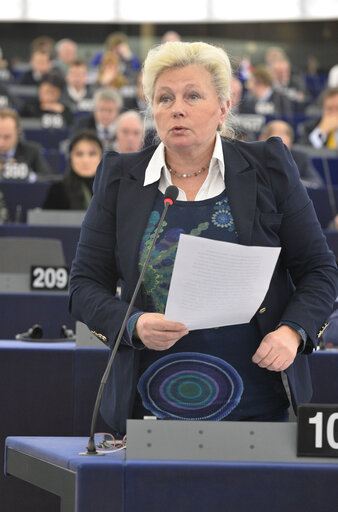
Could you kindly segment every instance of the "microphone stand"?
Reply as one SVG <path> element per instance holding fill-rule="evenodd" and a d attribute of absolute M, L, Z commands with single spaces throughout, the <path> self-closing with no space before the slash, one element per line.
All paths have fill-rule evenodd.
<path fill-rule="evenodd" d="M 120 344 L 124 331 L 132 309 L 146 270 L 161 227 L 169 206 L 173 204 L 174 200 L 170 197 L 167 197 L 168 194 L 167 189 L 164 201 L 165 205 L 159 222 L 155 232 L 153 241 L 150 248 L 145 262 L 136 285 L 135 289 L 121 327 L 105 371 L 102 377 L 99 389 L 97 395 L 92 417 L 90 435 L 86 452 L 82 452 L 78 455 L 100 455 L 105 453 L 97 451 L 94 438 L 95 434 L 95 428 L 100 405 L 104 388 L 110 372 L 115 356 Z M 177 189 L 173 186 L 167 188 L 173 188 Z M 178 191 L 177 191 L 175 199 L 176 199 Z"/>

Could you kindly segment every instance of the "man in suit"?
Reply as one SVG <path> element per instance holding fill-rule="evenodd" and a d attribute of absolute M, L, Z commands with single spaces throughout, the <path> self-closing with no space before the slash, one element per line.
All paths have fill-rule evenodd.
<path fill-rule="evenodd" d="M 315 148 L 320 149 L 324 147 L 331 149 L 338 149 L 338 87 L 330 87 L 325 90 L 322 96 L 322 116 L 320 120 L 308 121 L 298 127 L 300 138 L 299 143 L 310 145 Z"/>
<path fill-rule="evenodd" d="M 260 136 L 260 140 L 265 140 L 271 137 L 280 137 L 285 145 L 289 148 L 299 170 L 301 180 L 306 187 L 315 188 L 325 185 L 321 177 L 314 167 L 309 156 L 307 155 L 306 151 L 292 147 L 294 139 L 294 132 L 290 124 L 281 120 L 274 120 L 266 124 L 263 129 Z"/>
<path fill-rule="evenodd" d="M 1 168 L 7 162 L 25 163 L 30 171 L 32 171 L 38 175 L 45 175 L 52 174 L 52 171 L 47 161 L 43 158 L 41 149 L 39 145 L 35 143 L 22 140 L 19 139 L 20 128 L 19 127 L 19 117 L 16 111 L 8 109 L 2 109 L 0 112 L 0 146 Z"/>
<path fill-rule="evenodd" d="M 277 90 L 274 88 L 272 76 L 265 66 L 257 66 L 254 70 L 251 78 L 248 82 L 247 86 L 249 90 L 248 92 L 239 106 L 239 112 L 242 113 L 268 115 L 285 115 L 292 114 L 293 110 L 293 105 L 289 98 L 281 91 Z"/>
<path fill-rule="evenodd" d="M 25 72 L 22 76 L 20 80 L 20 84 L 25 85 L 33 85 L 37 86 L 41 83 L 41 78 L 52 69 L 52 63 L 50 55 L 48 52 L 40 48 L 34 48 L 31 55 L 30 62 L 31 69 Z"/>
<path fill-rule="evenodd" d="M 92 92 L 91 94 L 90 88 L 87 84 L 88 78 L 87 67 L 85 62 L 81 60 L 77 60 L 69 64 L 66 76 L 66 84 L 60 99 L 62 103 L 68 106 L 73 112 L 82 111 L 91 111 L 93 107 Z"/>
<path fill-rule="evenodd" d="M 117 90 L 111 87 L 104 87 L 97 90 L 94 96 L 94 108 L 93 113 L 88 116 L 78 118 L 74 124 L 72 131 L 73 134 L 81 130 L 87 129 L 95 131 L 102 143 L 105 150 L 113 149 L 113 145 L 115 140 L 116 130 L 116 121 L 122 107 L 122 100 L 120 95 Z"/>

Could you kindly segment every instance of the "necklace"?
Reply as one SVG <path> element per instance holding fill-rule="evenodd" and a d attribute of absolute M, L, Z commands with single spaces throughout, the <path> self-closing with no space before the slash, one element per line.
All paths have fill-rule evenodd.
<path fill-rule="evenodd" d="M 177 172 L 170 168 L 168 164 L 166 164 L 169 172 L 175 176 L 176 176 L 179 178 L 188 178 L 192 177 L 197 176 L 202 173 L 208 169 L 210 164 L 206 165 L 208 166 L 203 167 L 199 170 L 195 172 L 189 173 L 184 173 L 182 174 Z"/>

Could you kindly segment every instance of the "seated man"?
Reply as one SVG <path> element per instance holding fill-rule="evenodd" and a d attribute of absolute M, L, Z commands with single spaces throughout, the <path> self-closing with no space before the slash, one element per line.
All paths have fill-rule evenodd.
<path fill-rule="evenodd" d="M 33 48 L 31 54 L 30 63 L 31 69 L 25 72 L 22 76 L 20 80 L 20 84 L 25 85 L 33 85 L 37 86 L 40 84 L 42 76 L 49 72 L 52 68 L 52 62 L 50 56 L 48 52 L 40 48 Z"/>
<path fill-rule="evenodd" d="M 311 120 L 301 124 L 298 128 L 300 138 L 299 143 L 310 145 L 318 149 L 325 147 L 331 149 L 337 149 L 338 145 L 338 87 L 330 87 L 325 90 L 322 96 L 322 116 L 320 120 Z"/>
<path fill-rule="evenodd" d="M 85 62 L 81 60 L 77 60 L 70 64 L 66 76 L 66 85 L 61 96 L 61 102 L 69 107 L 73 111 L 91 111 L 93 107 L 92 95 L 89 87 L 87 84 L 87 67 Z"/>
<path fill-rule="evenodd" d="M 40 118 L 44 127 L 62 128 L 71 124 L 73 120 L 73 115 L 70 109 L 60 101 L 63 88 L 63 81 L 58 72 L 56 71 L 51 71 L 43 76 L 38 90 L 38 99 L 32 98 L 25 102 L 21 111 L 21 117 Z"/>
<path fill-rule="evenodd" d="M 124 153 L 137 152 L 142 148 L 144 131 L 142 118 L 138 112 L 130 110 L 123 113 L 118 117 L 117 122 L 116 131 L 115 148 L 117 152 Z"/>
<path fill-rule="evenodd" d="M 103 145 L 104 151 L 113 149 L 115 139 L 116 127 L 116 121 L 122 106 L 122 101 L 118 91 L 111 87 L 105 87 L 97 90 L 94 96 L 94 108 L 93 113 L 88 116 L 79 118 L 74 124 L 72 132 L 73 134 L 84 129 L 94 130 L 101 141 Z"/>
<path fill-rule="evenodd" d="M 4 167 L 6 163 L 22 163 L 26 164 L 28 172 L 31 171 L 38 175 L 45 175 L 52 174 L 52 171 L 49 165 L 42 155 L 42 150 L 38 144 L 19 139 L 20 128 L 19 127 L 19 117 L 16 111 L 9 109 L 2 109 L 0 112 L 0 170 Z"/>
<path fill-rule="evenodd" d="M 257 66 L 254 70 L 250 79 L 247 84 L 248 92 L 239 106 L 239 113 L 245 113 L 267 115 L 291 115 L 293 112 L 293 106 L 291 100 L 284 94 L 280 91 L 274 88 L 271 73 L 263 66 Z"/>
<path fill-rule="evenodd" d="M 324 185 L 323 181 L 321 177 L 314 167 L 309 157 L 306 152 L 292 147 L 294 139 L 294 133 L 291 125 L 281 120 L 275 120 L 266 124 L 261 133 L 260 140 L 265 140 L 271 137 L 280 137 L 284 143 L 290 150 L 299 170 L 301 180 L 306 187 L 316 188 Z"/>

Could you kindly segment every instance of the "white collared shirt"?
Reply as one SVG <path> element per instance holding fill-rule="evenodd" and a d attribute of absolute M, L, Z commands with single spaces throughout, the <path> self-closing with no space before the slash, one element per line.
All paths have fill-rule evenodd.
<path fill-rule="evenodd" d="M 220 136 L 217 132 L 213 154 L 211 160 L 207 177 L 198 192 L 195 198 L 195 201 L 203 200 L 215 197 L 223 192 L 225 188 L 225 182 L 224 178 L 225 172 L 222 144 Z M 159 191 L 164 193 L 167 187 L 172 184 L 171 174 L 169 172 L 165 162 L 165 151 L 164 144 L 161 142 L 155 151 L 147 167 L 145 173 L 144 186 L 149 185 L 159 180 Z M 187 201 L 186 194 L 182 189 L 178 187 L 179 191 L 178 200 Z"/>

